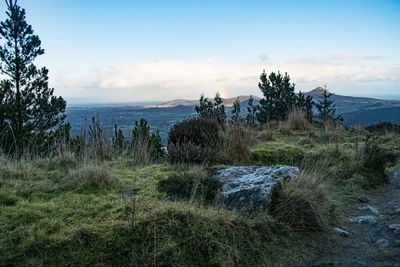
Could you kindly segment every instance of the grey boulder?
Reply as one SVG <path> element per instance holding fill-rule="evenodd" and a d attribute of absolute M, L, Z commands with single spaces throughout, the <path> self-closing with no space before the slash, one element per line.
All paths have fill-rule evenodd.
<path fill-rule="evenodd" d="M 259 210 L 263 210 L 267 212 L 271 212 L 271 205 L 273 196 L 285 181 L 295 177 L 300 173 L 299 168 L 290 166 L 276 166 L 268 167 L 246 166 L 235 166 L 219 170 L 214 177 L 216 179 L 222 184 L 221 197 L 221 201 L 225 207 L 234 211 L 245 212 Z"/>

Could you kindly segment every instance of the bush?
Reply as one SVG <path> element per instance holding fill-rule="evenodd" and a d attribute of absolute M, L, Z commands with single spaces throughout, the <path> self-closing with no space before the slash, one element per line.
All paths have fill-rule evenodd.
<path fill-rule="evenodd" d="M 303 172 L 300 176 L 285 183 L 278 194 L 278 195 L 273 206 L 273 214 L 276 219 L 284 223 L 290 227 L 297 230 L 314 231 L 320 231 L 328 228 L 328 227 L 334 219 L 334 209 L 328 197 L 328 194 L 330 186 L 329 181 L 326 180 L 325 175 L 313 171 L 308 173 Z"/>
<path fill-rule="evenodd" d="M 373 124 L 369 126 L 365 127 L 366 130 L 372 133 L 384 134 L 391 133 L 400 134 L 400 124 L 393 123 L 389 122 L 380 122 L 382 123 Z"/>
<path fill-rule="evenodd" d="M 92 187 L 100 187 L 111 183 L 114 177 L 111 171 L 104 165 L 99 165 L 95 163 L 87 164 L 77 169 L 71 170 L 70 171 L 67 178 L 69 183 L 73 185 L 75 184 Z"/>
<path fill-rule="evenodd" d="M 163 193 L 167 194 L 174 198 L 181 199 L 191 199 L 189 198 L 205 200 L 205 202 L 209 203 L 215 200 L 220 189 L 220 185 L 219 182 L 209 176 L 201 175 L 194 173 L 183 172 L 183 173 L 171 175 L 164 179 L 158 182 L 158 190 Z"/>
<path fill-rule="evenodd" d="M 211 163 L 217 161 L 217 153 L 221 144 L 220 126 L 216 120 L 204 118 L 191 118 L 183 121 L 172 126 L 169 132 L 168 139 L 168 155 L 172 163 L 194 163 L 201 164 L 206 162 Z"/>

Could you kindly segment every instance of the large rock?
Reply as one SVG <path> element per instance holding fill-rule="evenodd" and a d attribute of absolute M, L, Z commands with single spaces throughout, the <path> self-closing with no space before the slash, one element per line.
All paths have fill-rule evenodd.
<path fill-rule="evenodd" d="M 263 167 L 247 166 L 238 166 L 236 167 L 231 167 L 219 170 L 214 177 L 222 184 L 221 200 L 226 207 L 235 211 L 245 212 L 246 211 L 264 210 L 269 213 L 271 210 L 272 197 L 282 184 L 283 182 L 296 176 L 300 173 L 298 167 L 284 166 Z"/>

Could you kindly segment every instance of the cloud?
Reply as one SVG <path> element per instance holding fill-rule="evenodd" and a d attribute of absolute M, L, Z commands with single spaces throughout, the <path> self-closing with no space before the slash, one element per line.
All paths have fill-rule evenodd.
<path fill-rule="evenodd" d="M 269 62 L 270 60 L 270 58 L 265 54 L 260 54 L 258 57 L 260 62 L 265 63 L 265 62 Z"/>
<path fill-rule="evenodd" d="M 243 63 L 231 62 L 220 59 L 182 60 L 165 59 L 150 61 L 138 61 L 101 67 L 84 72 L 75 71 L 63 71 L 63 75 L 55 75 L 51 80 L 55 87 L 60 87 L 62 91 L 69 95 L 91 97 L 95 100 L 120 101 L 132 101 L 165 100 L 177 98 L 197 98 L 202 92 L 210 96 L 219 90 L 224 97 L 246 94 L 260 94 L 257 87 L 259 76 L 264 68 L 268 72 L 281 70 L 279 71 L 289 73 L 298 90 L 307 91 L 326 83 L 336 93 L 358 94 L 378 88 L 391 91 L 400 86 L 400 66 L 388 62 L 388 57 L 376 55 L 326 55 L 320 56 L 282 60 L 251 63 Z"/>

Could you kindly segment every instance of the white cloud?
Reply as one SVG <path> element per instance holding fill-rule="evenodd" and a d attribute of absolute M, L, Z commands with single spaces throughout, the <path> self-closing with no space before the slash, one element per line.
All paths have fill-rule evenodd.
<path fill-rule="evenodd" d="M 63 75 L 55 75 L 51 80 L 55 87 L 63 88 L 60 92 L 76 96 L 92 97 L 94 101 L 130 101 L 163 100 L 178 98 L 196 98 L 202 93 L 212 96 L 216 91 L 220 91 L 223 96 L 235 96 L 241 94 L 260 94 L 257 88 L 259 76 L 264 68 L 268 72 L 275 71 L 288 72 L 297 88 L 306 91 L 327 83 L 333 92 L 345 94 L 361 94 L 367 92 L 372 93 L 374 88 L 382 90 L 389 94 L 398 92 L 393 88 L 399 88 L 400 82 L 400 67 L 395 64 L 391 64 L 387 57 L 371 55 L 331 55 L 282 60 L 271 60 L 263 54 L 264 62 L 250 63 L 240 63 L 230 62 L 220 59 L 210 59 L 186 61 L 169 59 L 165 59 L 154 61 L 140 61 L 102 67 L 86 72 L 69 72 L 63 71 Z M 379 94 L 383 92 L 375 92 Z"/>

